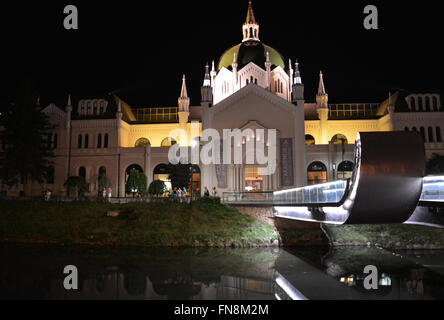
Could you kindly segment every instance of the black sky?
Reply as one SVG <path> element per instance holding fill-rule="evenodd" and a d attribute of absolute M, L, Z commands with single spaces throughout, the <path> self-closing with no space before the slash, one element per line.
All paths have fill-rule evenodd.
<path fill-rule="evenodd" d="M 0 69 L 2 81 L 2 98 L 9 97 L 24 77 L 31 78 L 37 85 L 43 103 L 55 102 L 62 103 L 70 92 L 75 98 L 114 91 L 134 106 L 176 106 L 183 72 L 187 75 L 189 91 L 193 105 L 198 105 L 205 62 L 218 59 L 225 50 L 241 41 L 241 27 L 246 15 L 247 0 L 194 1 L 124 1 L 112 3 L 97 1 L 58 1 L 54 4 L 42 2 L 37 3 L 17 2 L 1 5 L 0 34 L 1 38 Z M 380 101 L 388 95 L 388 91 L 399 89 L 443 92 L 443 69 L 441 8 L 438 1 L 407 2 L 403 1 L 274 1 L 255 0 L 254 5 L 255 15 L 261 27 L 260 37 L 263 42 L 277 49 L 286 58 L 298 59 L 306 89 L 306 101 L 313 101 L 316 92 L 319 70 L 323 72 L 331 103 Z M 363 28 L 363 9 L 368 3 L 378 6 L 380 31 L 368 31 Z M 74 3 L 79 11 L 79 30 L 68 31 L 63 28 L 63 6 Z"/>

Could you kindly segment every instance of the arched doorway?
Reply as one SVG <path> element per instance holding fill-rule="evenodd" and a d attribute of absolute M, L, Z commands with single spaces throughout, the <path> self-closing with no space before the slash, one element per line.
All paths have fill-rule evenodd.
<path fill-rule="evenodd" d="M 160 180 L 164 182 L 167 190 L 171 190 L 172 189 L 172 185 L 170 177 L 170 173 L 169 166 L 166 164 L 159 164 L 154 168 L 153 173 L 153 181 L 158 180 Z"/>
<path fill-rule="evenodd" d="M 315 161 L 310 164 L 307 170 L 307 179 L 308 185 L 323 183 L 327 182 L 327 169 L 325 165 L 321 162 L 319 161 Z"/>
<path fill-rule="evenodd" d="M 136 182 L 134 187 L 129 186 L 128 185 L 128 181 L 131 173 L 135 172 L 139 173 L 143 173 L 143 170 L 141 166 L 137 164 L 133 164 L 129 166 L 128 166 L 126 170 L 125 171 L 125 193 L 128 194 L 133 194 L 133 197 L 135 193 L 143 194 L 146 190 L 144 191 L 136 190 L 132 190 L 137 188 L 136 186 L 139 184 L 137 183 Z M 144 190 L 146 186 L 143 186 Z M 134 176 L 133 175 L 133 180 L 134 178 Z M 135 178 L 136 180 L 138 179 L 136 178 Z M 134 184 L 134 180 L 131 181 L 133 181 Z"/>
<path fill-rule="evenodd" d="M 352 177 L 354 168 L 354 163 L 350 161 L 344 161 L 340 163 L 338 167 L 337 172 L 338 179 L 348 179 Z"/>
<path fill-rule="evenodd" d="M 195 195 L 200 194 L 201 190 L 201 172 L 199 166 L 195 165 L 193 165 L 192 168 L 192 173 L 191 178 L 190 185 L 192 185 L 193 193 Z"/>

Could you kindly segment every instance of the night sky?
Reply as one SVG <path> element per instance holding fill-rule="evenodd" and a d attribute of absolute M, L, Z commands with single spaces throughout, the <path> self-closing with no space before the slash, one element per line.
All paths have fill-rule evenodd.
<path fill-rule="evenodd" d="M 54 102 L 64 105 L 68 92 L 75 98 L 113 92 L 127 100 L 131 105 L 141 107 L 176 106 L 182 74 L 185 72 L 192 105 L 199 105 L 205 63 L 214 59 L 217 63 L 224 50 L 242 41 L 241 28 L 246 16 L 248 0 L 194 1 L 123 1 L 119 2 L 83 1 L 57 1 L 58 4 L 17 2 L 6 4 L 1 2 L 0 35 L 2 39 L 0 69 L 2 78 L 1 101 L 7 101 L 18 85 L 26 77 L 36 83 L 43 104 Z M 407 2 L 403 1 L 366 2 L 356 1 L 257 1 L 253 2 L 256 19 L 261 24 L 260 37 L 262 42 L 275 48 L 287 59 L 298 59 L 306 91 L 306 101 L 313 101 L 317 90 L 319 70 L 323 70 L 327 90 L 331 103 L 350 102 L 379 102 L 386 98 L 389 90 L 401 89 L 443 93 L 442 12 L 438 1 Z M 363 10 L 366 4 L 375 4 L 379 10 L 379 30 L 366 31 L 363 27 Z M 66 31 L 63 27 L 63 7 L 69 4 L 75 4 L 79 11 L 79 30 Z"/>

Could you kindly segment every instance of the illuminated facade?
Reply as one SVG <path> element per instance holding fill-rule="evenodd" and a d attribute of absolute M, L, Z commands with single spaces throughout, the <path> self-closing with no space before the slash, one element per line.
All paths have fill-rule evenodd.
<path fill-rule="evenodd" d="M 113 196 L 125 197 L 125 182 L 130 168 L 145 172 L 149 183 L 155 179 L 168 180 L 167 164 L 169 147 L 177 141 L 182 145 L 190 146 L 197 141 L 202 129 L 213 128 L 222 133 L 222 129 L 277 129 L 277 170 L 273 176 L 260 176 L 259 165 L 229 165 L 222 167 L 199 165 L 200 171 L 195 174 L 196 189 L 217 187 L 220 194 L 225 191 L 271 191 L 344 178 L 348 178 L 353 167 L 353 145 L 358 132 L 405 130 L 417 131 L 423 135 L 428 158 L 434 153 L 444 155 L 444 145 L 441 131 L 444 127 L 444 114 L 439 94 L 412 94 L 402 91 L 395 92 L 385 102 L 370 104 L 330 104 L 324 74 L 320 74 L 319 87 L 315 102 L 305 102 L 304 87 L 298 64 L 285 59 L 278 51 L 260 41 L 260 27 L 255 18 L 250 1 L 246 20 L 242 28 L 242 42 L 228 49 L 221 57 L 218 62 L 206 67 L 199 106 L 190 106 L 184 75 L 177 107 L 153 108 L 134 108 L 118 97 L 107 95 L 70 101 L 64 108 L 51 104 L 42 110 L 58 128 L 52 136 L 55 152 L 54 177 L 43 186 L 36 184 L 33 189 L 36 195 L 41 193 L 41 188 L 50 189 L 56 196 L 65 189 L 63 185 L 68 176 L 83 176 L 89 184 L 89 195 L 94 196 L 98 194 L 98 176 L 105 173 L 112 183 Z M 173 129 L 184 129 L 190 138 L 185 142 L 169 135 Z M 18 186 L 7 189 L 9 195 L 18 195 L 23 187 Z M 192 136 L 191 121 L 199 122 L 199 133 Z"/>

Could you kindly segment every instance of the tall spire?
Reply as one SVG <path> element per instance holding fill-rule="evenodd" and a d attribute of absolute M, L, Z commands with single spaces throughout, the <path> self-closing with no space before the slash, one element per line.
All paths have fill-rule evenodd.
<path fill-rule="evenodd" d="M 185 75 L 183 75 L 182 82 L 181 93 L 180 98 L 188 98 L 186 84 L 186 79 Z"/>
<path fill-rule="evenodd" d="M 205 67 L 205 73 L 204 78 L 203 87 L 210 87 L 211 85 L 211 81 L 209 67 L 208 62 Z"/>
<path fill-rule="evenodd" d="M 189 112 L 189 108 L 190 100 L 187 93 L 186 83 L 186 79 L 184 74 L 182 80 L 181 94 L 179 98 L 178 97 L 179 112 Z"/>
<path fill-rule="evenodd" d="M 295 64 L 294 77 L 293 84 L 297 85 L 298 84 L 302 84 L 302 82 L 299 68 L 299 64 L 297 60 L 296 60 Z"/>
<path fill-rule="evenodd" d="M 328 94 L 326 93 L 325 86 L 324 84 L 322 70 L 320 73 L 320 78 L 318 92 L 316 99 L 318 107 L 324 108 L 328 108 Z"/>
<path fill-rule="evenodd" d="M 252 1 L 250 0 L 249 1 L 247 15 L 246 19 L 245 24 L 257 24 L 255 18 L 253 10 Z"/>
<path fill-rule="evenodd" d="M 320 78 L 318 91 L 318 95 L 326 95 L 326 92 L 324 83 L 323 78 L 323 74 L 321 70 L 320 72 Z"/>
<path fill-rule="evenodd" d="M 252 1 L 250 0 L 249 1 L 246 20 L 242 27 L 243 35 L 243 42 L 248 41 L 259 41 L 259 24 L 256 22 L 253 10 Z"/>

